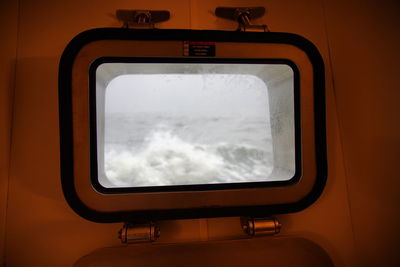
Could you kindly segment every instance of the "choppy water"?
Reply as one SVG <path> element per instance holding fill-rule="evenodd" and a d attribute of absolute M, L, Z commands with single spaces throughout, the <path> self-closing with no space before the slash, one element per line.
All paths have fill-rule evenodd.
<path fill-rule="evenodd" d="M 174 185 L 242 182 L 265 181 L 272 170 L 273 163 L 270 127 L 266 117 L 242 117 L 176 116 L 144 113 L 132 115 L 120 113 L 107 113 L 105 120 L 105 172 L 107 177 L 112 184 L 120 187 Z"/>

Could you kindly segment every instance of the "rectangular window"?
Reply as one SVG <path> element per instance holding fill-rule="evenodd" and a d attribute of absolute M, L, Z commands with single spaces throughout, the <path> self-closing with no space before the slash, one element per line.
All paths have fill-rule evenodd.
<path fill-rule="evenodd" d="M 277 214 L 303 210 L 317 200 L 325 186 L 327 175 L 325 113 L 324 63 L 317 49 L 310 41 L 291 33 L 250 33 L 223 31 L 161 30 L 151 31 L 107 28 L 87 30 L 73 38 L 62 53 L 59 68 L 60 163 L 63 192 L 70 206 L 82 217 L 97 222 L 114 222 L 234 216 L 262 217 L 266 214 Z M 208 55 L 192 55 L 185 52 L 187 42 L 212 42 L 214 52 Z"/>
<path fill-rule="evenodd" d="M 96 69 L 96 107 L 98 174 L 99 183 L 107 188 L 142 187 L 184 185 L 251 183 L 290 180 L 295 174 L 294 99 L 294 75 L 291 67 L 284 64 L 277 64 L 169 63 L 103 63 Z"/>

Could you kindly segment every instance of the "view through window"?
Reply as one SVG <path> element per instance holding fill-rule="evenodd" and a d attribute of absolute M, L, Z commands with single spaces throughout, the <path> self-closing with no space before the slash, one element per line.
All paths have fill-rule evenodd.
<path fill-rule="evenodd" d="M 106 90 L 105 119 L 105 174 L 112 183 L 118 186 L 141 186 L 244 182 L 265 180 L 272 170 L 272 150 L 267 89 L 265 83 L 254 75 L 225 75 L 221 74 L 187 75 L 168 74 L 166 75 L 122 75 L 111 81 Z"/>
<path fill-rule="evenodd" d="M 132 187 L 178 185 L 235 183 L 268 181 L 274 168 L 274 148 L 272 140 L 269 95 L 269 89 L 264 80 L 253 74 L 221 73 L 151 73 L 115 75 L 106 85 L 103 92 L 103 106 L 97 117 L 97 122 L 102 121 L 100 129 L 102 138 L 98 138 L 99 173 L 104 177 L 98 179 L 102 185 L 108 187 Z M 270 69 L 275 70 L 272 64 Z"/>

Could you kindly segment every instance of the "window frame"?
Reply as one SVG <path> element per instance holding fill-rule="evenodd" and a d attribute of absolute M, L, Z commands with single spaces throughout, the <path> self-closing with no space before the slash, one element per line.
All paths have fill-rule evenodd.
<path fill-rule="evenodd" d="M 79 34 L 68 44 L 60 58 L 58 87 L 59 88 L 60 150 L 60 163 L 62 188 L 66 200 L 72 209 L 83 218 L 93 221 L 106 223 L 127 221 L 196 218 L 231 216 L 265 216 L 273 214 L 297 212 L 306 208 L 316 201 L 323 191 L 327 178 L 327 169 L 325 111 L 325 75 L 323 59 L 314 44 L 299 35 L 288 33 L 277 33 L 273 32 L 261 33 L 218 31 L 190 30 L 146 30 L 107 28 L 89 30 Z M 153 41 L 157 40 L 164 41 L 202 41 L 248 43 L 281 44 L 293 46 L 305 53 L 311 65 L 312 71 L 313 97 L 311 101 L 313 105 L 313 139 L 315 159 L 315 179 L 309 192 L 302 198 L 293 202 L 245 206 L 238 205 L 232 206 L 202 206 L 194 208 L 179 208 L 148 210 L 126 210 L 104 211 L 92 207 L 83 201 L 82 196 L 78 192 L 74 178 L 74 143 L 72 82 L 74 61 L 82 48 L 91 43 L 103 40 L 138 40 Z M 268 188 L 276 187 L 280 189 L 279 181 L 273 185 L 270 181 Z M 90 145 L 93 148 L 93 140 L 89 139 Z"/>
<path fill-rule="evenodd" d="M 298 182 L 301 175 L 301 142 L 300 119 L 300 96 L 299 71 L 295 63 L 287 59 L 266 59 L 244 58 L 172 58 L 162 57 L 164 58 L 144 57 L 139 58 L 129 57 L 102 57 L 95 60 L 91 65 L 89 70 L 90 132 L 91 147 L 90 151 L 91 163 L 91 183 L 97 191 L 106 194 L 131 193 L 156 192 L 189 191 L 202 191 L 215 190 L 238 189 L 267 187 L 286 186 Z M 292 69 L 293 73 L 293 90 L 294 132 L 294 143 L 295 171 L 293 176 L 285 181 L 267 181 L 247 182 L 234 183 L 202 184 L 171 185 L 155 186 L 125 187 L 113 187 L 109 188 L 102 186 L 98 179 L 97 126 L 97 107 L 96 72 L 98 67 L 105 63 L 189 63 L 232 64 L 279 64 L 286 65 Z"/>

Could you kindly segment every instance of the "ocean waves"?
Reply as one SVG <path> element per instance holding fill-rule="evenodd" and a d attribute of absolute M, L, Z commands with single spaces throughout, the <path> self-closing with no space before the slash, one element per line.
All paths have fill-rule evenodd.
<path fill-rule="evenodd" d="M 119 187 L 136 186 L 149 186 L 172 185 L 229 183 L 244 182 L 265 181 L 272 170 L 272 149 L 268 150 L 268 147 L 258 147 L 242 142 L 227 142 L 203 143 L 184 140 L 172 130 L 163 127 L 150 131 L 145 137 L 140 147 L 135 148 L 116 146 L 112 144 L 105 144 L 104 165 L 105 175 L 112 184 Z"/>

